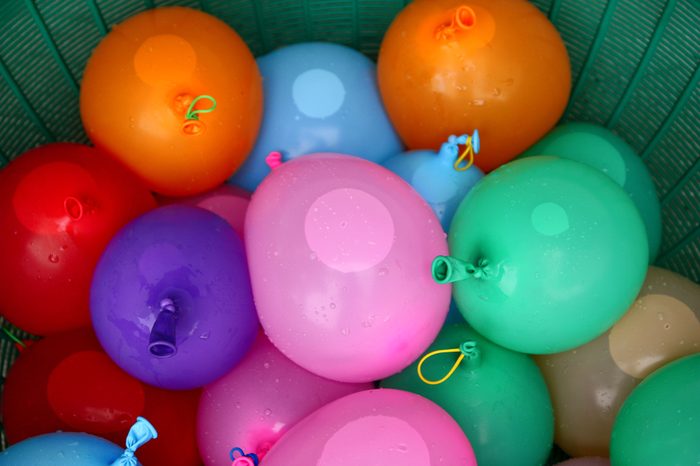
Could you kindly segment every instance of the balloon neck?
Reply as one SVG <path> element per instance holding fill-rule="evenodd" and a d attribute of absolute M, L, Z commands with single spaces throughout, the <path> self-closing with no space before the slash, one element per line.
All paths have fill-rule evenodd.
<path fill-rule="evenodd" d="M 259 466 L 259 460 L 258 456 L 254 453 L 250 453 L 246 454 L 241 448 L 235 446 L 230 452 L 230 458 L 232 461 L 232 466 Z"/>
<path fill-rule="evenodd" d="M 139 464 L 135 456 L 136 450 L 151 440 L 158 437 L 158 433 L 151 423 L 142 417 L 138 417 L 136 422 L 131 428 L 127 436 L 126 443 L 126 448 L 120 457 L 113 462 L 110 466 L 136 466 Z"/>
<path fill-rule="evenodd" d="M 480 361 L 480 353 L 477 347 L 477 342 L 473 340 L 467 340 L 460 345 L 459 348 L 455 348 L 436 350 L 429 353 L 422 357 L 417 366 L 417 373 L 420 379 L 425 383 L 429 385 L 438 385 L 443 383 L 450 379 L 462 362 L 468 367 L 473 368 L 479 365 Z M 423 365 L 428 359 L 440 355 L 450 353 L 460 353 L 457 359 L 446 374 L 441 378 L 437 380 L 429 380 L 423 373 Z"/>
<path fill-rule="evenodd" d="M 439 40 L 450 40 L 454 39 L 456 35 L 472 29 L 476 23 L 476 15 L 473 9 L 466 5 L 458 6 L 447 21 L 439 25 L 435 31 L 435 37 Z"/>
<path fill-rule="evenodd" d="M 168 358 L 173 356 L 177 353 L 176 338 L 177 310 L 173 300 L 168 297 L 160 301 L 160 311 L 151 330 L 148 349 L 152 356 L 159 358 Z"/>
<path fill-rule="evenodd" d="M 185 115 L 185 119 L 182 125 L 182 130 L 185 135 L 198 135 L 203 133 L 206 127 L 199 117 L 202 114 L 209 113 L 215 110 L 217 106 L 217 102 L 212 96 L 206 95 L 199 95 L 190 101 Z M 203 100 L 209 101 L 210 105 L 208 108 L 197 108 L 197 103 Z"/>
<path fill-rule="evenodd" d="M 475 155 L 479 153 L 480 149 L 480 139 L 478 130 L 476 128 L 471 135 L 465 134 L 458 136 L 454 135 L 450 135 L 445 143 L 443 143 L 438 153 L 438 156 L 441 162 L 446 165 L 451 164 L 456 171 L 464 171 L 468 169 L 473 165 Z M 460 154 L 460 146 L 464 147 Z"/>
<path fill-rule="evenodd" d="M 449 256 L 438 256 L 433 260 L 432 267 L 432 276 L 436 283 L 441 284 L 453 283 L 464 280 L 468 278 L 485 279 L 492 278 L 492 272 L 487 259 L 482 258 L 477 260 L 476 264 L 468 263 L 459 259 Z"/>
<path fill-rule="evenodd" d="M 481 360 L 480 355 L 480 350 L 476 341 L 472 340 L 467 340 L 461 344 L 459 348 L 460 352 L 464 357 L 463 363 L 468 367 L 476 367 L 480 364 Z"/>
<path fill-rule="evenodd" d="M 82 202 L 76 198 L 71 196 L 64 199 L 64 209 L 66 213 L 71 219 L 75 221 L 79 220 L 83 217 L 84 213 L 84 207 Z"/>
<path fill-rule="evenodd" d="M 274 170 L 283 164 L 281 152 L 274 151 L 269 153 L 267 157 L 265 158 L 265 162 L 271 170 Z"/>

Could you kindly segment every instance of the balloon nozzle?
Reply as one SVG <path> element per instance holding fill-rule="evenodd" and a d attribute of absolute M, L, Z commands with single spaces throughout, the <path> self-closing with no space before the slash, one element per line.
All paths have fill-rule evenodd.
<path fill-rule="evenodd" d="M 473 9 L 465 5 L 461 5 L 455 9 L 448 21 L 438 26 L 435 32 L 436 39 L 447 40 L 452 39 L 456 33 L 470 29 L 476 24 L 476 15 Z"/>
<path fill-rule="evenodd" d="M 126 448 L 120 457 L 115 460 L 110 466 L 136 466 L 140 464 L 135 457 L 136 450 L 151 440 L 157 438 L 158 434 L 155 428 L 149 421 L 142 417 L 138 417 L 136 422 L 129 431 L 126 441 Z"/>
<path fill-rule="evenodd" d="M 438 153 L 441 160 L 448 162 L 453 162 L 453 168 L 457 171 L 465 171 L 473 165 L 475 155 L 480 152 L 480 138 L 478 129 L 475 129 L 472 135 L 464 134 L 459 136 L 453 135 L 449 136 L 447 142 L 443 143 Z M 460 154 L 458 146 L 464 146 L 464 149 Z"/>
<path fill-rule="evenodd" d="M 152 328 L 150 335 L 148 349 L 152 356 L 159 358 L 168 358 L 174 356 L 177 352 L 176 339 L 175 341 L 177 316 L 174 302 L 169 298 L 165 298 L 160 303 L 160 312 Z"/>
<path fill-rule="evenodd" d="M 441 284 L 451 283 L 463 280 L 467 278 L 486 279 L 493 278 L 493 271 L 489 266 L 489 261 L 483 258 L 478 260 L 475 265 L 450 256 L 438 256 L 433 260 L 432 267 L 432 276 L 436 283 Z"/>
<path fill-rule="evenodd" d="M 468 264 L 458 259 L 448 256 L 437 256 L 432 263 L 432 276 L 435 282 L 439 284 L 444 284 L 451 283 L 465 279 L 468 276 L 467 269 Z"/>
<path fill-rule="evenodd" d="M 282 155 L 279 151 L 274 151 L 269 153 L 267 157 L 265 158 L 265 162 L 272 171 L 277 168 L 283 163 L 282 159 Z"/>

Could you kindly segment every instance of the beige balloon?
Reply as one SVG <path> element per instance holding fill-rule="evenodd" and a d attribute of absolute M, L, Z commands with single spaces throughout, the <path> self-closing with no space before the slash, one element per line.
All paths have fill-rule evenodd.
<path fill-rule="evenodd" d="M 544 376 L 551 395 L 555 417 L 555 442 L 571 456 L 608 456 L 610 435 L 617 412 L 628 395 L 644 377 L 665 364 L 686 355 L 700 352 L 700 286 L 684 277 L 665 269 L 650 267 L 638 298 L 620 321 L 604 334 L 590 343 L 570 351 L 551 355 L 533 356 Z"/>

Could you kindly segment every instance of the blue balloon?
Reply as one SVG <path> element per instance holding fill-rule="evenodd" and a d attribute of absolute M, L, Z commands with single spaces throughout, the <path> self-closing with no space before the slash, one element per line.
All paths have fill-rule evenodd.
<path fill-rule="evenodd" d="M 139 417 L 129 432 L 126 443 L 127 449 L 121 448 L 112 442 L 96 436 L 84 433 L 71 433 L 59 432 L 33 437 L 16 444 L 0 453 L 0 466 L 137 466 L 141 466 L 135 456 L 135 451 L 146 442 L 158 436 L 155 429 L 146 419 Z"/>
<path fill-rule="evenodd" d="M 252 192 L 270 171 L 264 160 L 272 152 L 280 152 L 284 161 L 315 152 L 336 152 L 357 156 L 378 163 L 403 150 L 402 144 L 385 111 L 377 85 L 376 66 L 371 60 L 351 48 L 337 44 L 313 42 L 292 45 L 278 49 L 258 59 L 258 66 L 263 77 L 264 103 L 263 120 L 255 147 L 239 170 L 230 178 L 229 182 Z"/>
<path fill-rule="evenodd" d="M 466 135 L 452 136 L 442 146 L 439 152 L 424 150 L 409 151 L 390 158 L 383 163 L 384 167 L 395 173 L 411 185 L 433 209 L 439 219 L 444 231 L 448 231 L 453 217 L 460 203 L 476 183 L 485 175 L 474 164 L 463 170 L 467 163 L 462 157 L 459 150 L 460 145 L 470 144 L 474 153 L 478 153 L 480 146 L 478 130 L 470 137 Z"/>
<path fill-rule="evenodd" d="M 461 324 L 465 324 L 466 321 L 457 307 L 455 302 L 453 298 L 450 303 L 449 310 L 444 323 L 442 327 L 449 325 L 458 323 Z"/>

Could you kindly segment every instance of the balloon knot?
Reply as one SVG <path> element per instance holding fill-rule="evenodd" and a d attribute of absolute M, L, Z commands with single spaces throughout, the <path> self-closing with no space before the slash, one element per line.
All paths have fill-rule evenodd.
<path fill-rule="evenodd" d="M 441 40 L 450 40 L 454 38 L 455 34 L 470 29 L 475 25 L 476 19 L 476 15 L 473 9 L 465 5 L 461 5 L 455 9 L 449 21 L 438 26 L 435 32 L 436 39 Z"/>
<path fill-rule="evenodd" d="M 448 161 L 453 161 L 453 168 L 457 171 L 465 171 L 473 165 L 475 155 L 479 153 L 480 149 L 480 139 L 478 130 L 476 128 L 472 135 L 464 134 L 459 136 L 453 135 L 449 136 L 447 142 L 443 143 L 437 155 L 443 160 Z M 459 152 L 459 146 L 465 147 L 461 154 Z"/>
<path fill-rule="evenodd" d="M 150 440 L 158 437 L 158 433 L 151 423 L 142 417 L 138 417 L 136 422 L 131 428 L 127 436 L 126 443 L 126 448 L 119 458 L 114 461 L 110 466 L 138 466 L 138 461 L 135 457 L 135 451 Z"/>
<path fill-rule="evenodd" d="M 186 112 L 184 121 L 182 126 L 182 130 L 185 134 L 194 135 L 202 134 L 206 127 L 199 119 L 200 114 L 212 112 L 216 109 L 217 103 L 215 99 L 208 95 L 200 95 L 192 100 Z M 209 108 L 201 109 L 195 109 L 195 105 L 202 99 L 209 100 L 212 104 Z"/>
<path fill-rule="evenodd" d="M 266 163 L 271 170 L 273 170 L 277 168 L 283 163 L 282 160 L 282 155 L 279 151 L 274 151 L 269 153 L 265 160 Z"/>
<path fill-rule="evenodd" d="M 259 466 L 259 460 L 258 456 L 254 453 L 250 453 L 246 454 L 241 448 L 235 446 L 230 452 L 230 458 L 232 461 L 232 466 Z"/>
<path fill-rule="evenodd" d="M 425 383 L 429 385 L 438 385 L 443 383 L 451 377 L 462 362 L 466 358 L 470 364 L 475 362 L 479 357 L 479 351 L 477 347 L 477 342 L 473 340 L 467 340 L 460 345 L 459 348 L 453 348 L 433 351 L 422 357 L 418 364 L 417 371 L 419 378 Z M 425 377 L 422 370 L 423 364 L 430 358 L 440 354 L 445 354 L 448 353 L 460 353 L 460 354 L 456 361 L 444 377 L 437 380 L 430 380 Z"/>

